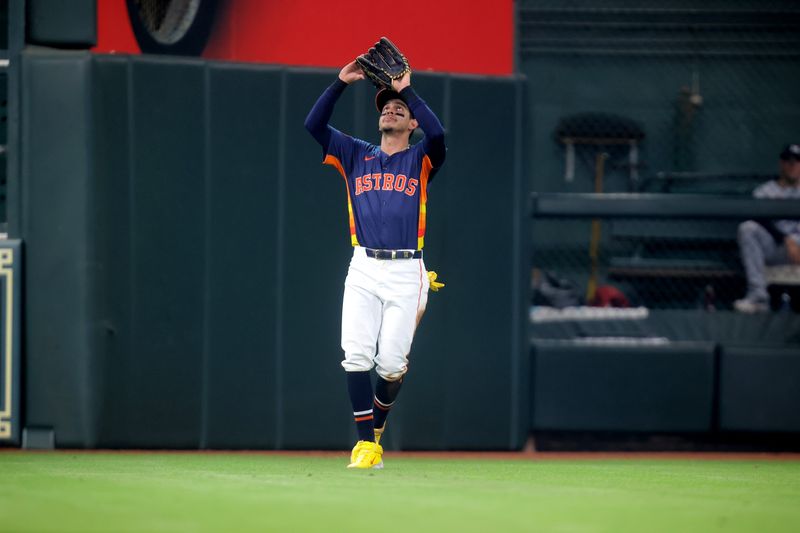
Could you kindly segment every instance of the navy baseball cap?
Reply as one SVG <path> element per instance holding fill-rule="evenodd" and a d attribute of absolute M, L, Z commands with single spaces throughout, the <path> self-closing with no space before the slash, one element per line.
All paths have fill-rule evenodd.
<path fill-rule="evenodd" d="M 389 89 L 382 89 L 376 94 L 375 101 L 376 107 L 379 112 L 382 112 L 383 108 L 387 102 L 393 99 L 398 99 L 404 102 L 406 101 L 399 92 Z M 409 108 L 411 118 L 414 118 L 414 115 Z"/>
<path fill-rule="evenodd" d="M 796 161 L 800 161 L 800 144 L 787 144 L 784 148 L 780 154 L 780 159 L 787 161 L 793 159 Z"/>

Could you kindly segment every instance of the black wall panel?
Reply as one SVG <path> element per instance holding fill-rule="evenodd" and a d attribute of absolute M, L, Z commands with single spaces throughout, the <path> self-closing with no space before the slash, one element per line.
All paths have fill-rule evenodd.
<path fill-rule="evenodd" d="M 800 432 L 800 351 L 782 347 L 722 346 L 720 360 L 720 426 L 722 430 L 741 431 L 792 432 Z"/>
<path fill-rule="evenodd" d="M 513 384 L 520 361 L 514 359 L 515 333 L 512 326 L 522 316 L 522 310 L 514 306 L 512 296 L 523 292 L 519 283 L 520 267 L 515 255 L 521 248 L 514 235 L 515 216 L 524 216 L 515 208 L 520 198 L 515 180 L 517 158 L 521 156 L 514 142 L 514 125 L 521 119 L 517 84 L 502 80 L 487 80 L 477 83 L 469 79 L 450 79 L 449 96 L 448 151 L 447 173 L 441 184 L 446 191 L 446 208 L 442 213 L 448 220 L 445 236 L 445 247 L 440 256 L 446 280 L 453 291 L 441 294 L 448 311 L 443 324 L 430 324 L 439 339 L 441 350 L 448 354 L 447 371 L 448 390 L 444 402 L 450 446 L 458 448 L 497 448 L 521 444 L 521 435 L 513 435 L 518 425 L 516 410 L 519 404 Z"/>
<path fill-rule="evenodd" d="M 27 11 L 27 42 L 34 44 L 66 48 L 89 48 L 95 45 L 97 36 L 96 25 L 96 5 L 98 0 L 25 0 Z"/>
<path fill-rule="evenodd" d="M 207 144 L 203 154 L 208 166 L 205 201 L 208 208 L 205 231 L 206 250 L 205 333 L 206 343 L 204 383 L 205 421 L 202 445 L 210 448 L 272 447 L 276 445 L 276 395 L 274 386 L 278 372 L 276 364 L 276 303 L 278 262 L 275 251 L 278 234 L 280 198 L 278 194 L 281 84 L 282 72 L 277 68 L 210 65 L 207 71 L 208 111 Z"/>
<path fill-rule="evenodd" d="M 131 107 L 132 127 L 131 154 L 132 170 L 131 205 L 132 325 L 132 351 L 138 362 L 128 377 L 139 398 L 139 408 L 132 423 L 149 429 L 135 445 L 190 447 L 198 444 L 201 425 L 203 344 L 204 339 L 205 237 L 205 203 L 204 70 L 202 63 L 162 63 L 144 59 L 132 61 L 131 82 Z"/>
<path fill-rule="evenodd" d="M 109 447 L 122 446 L 135 440 L 142 432 L 142 426 L 133 422 L 139 410 L 141 384 L 130 379 L 137 374 L 138 359 L 132 348 L 133 344 L 131 297 L 133 292 L 132 273 L 135 266 L 132 261 L 131 226 L 131 128 L 129 80 L 130 64 L 126 57 L 95 57 L 92 83 L 93 103 L 93 128 L 104 135 L 93 135 L 94 174 L 93 199 L 94 219 L 97 223 L 94 243 L 99 265 L 94 294 L 97 307 L 96 330 L 102 370 L 100 411 L 98 444 Z"/>
<path fill-rule="evenodd" d="M 91 296 L 98 265 L 92 260 L 91 240 L 96 228 L 90 216 L 90 201 L 86 191 L 91 190 L 92 167 L 89 140 L 91 136 L 91 57 L 85 53 L 71 53 L 56 57 L 41 56 L 22 65 L 22 83 L 25 89 L 21 102 L 23 161 L 23 232 L 26 255 L 25 271 L 24 396 L 25 426 L 55 428 L 57 446 L 92 446 L 96 441 L 98 397 L 97 351 L 92 342 L 91 330 L 94 312 Z"/>
<path fill-rule="evenodd" d="M 714 396 L 714 345 L 710 343 L 676 343 L 640 346 L 621 344 L 604 345 L 578 341 L 536 341 L 533 346 L 532 387 L 532 422 L 535 429 L 548 430 L 670 432 L 706 432 L 711 430 Z"/>

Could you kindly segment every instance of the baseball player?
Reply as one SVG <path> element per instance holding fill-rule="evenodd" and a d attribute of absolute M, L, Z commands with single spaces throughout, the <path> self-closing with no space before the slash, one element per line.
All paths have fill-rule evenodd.
<path fill-rule="evenodd" d="M 747 292 L 745 297 L 734 302 L 734 307 L 737 311 L 745 313 L 761 313 L 769 310 L 769 297 L 765 275 L 766 265 L 800 264 L 800 220 L 747 220 L 738 226 L 738 241 L 741 258 L 747 276 Z M 779 177 L 762 184 L 753 191 L 753 197 L 758 198 L 785 199 L 800 199 L 800 144 L 789 144 L 780 152 Z"/>
<path fill-rule="evenodd" d="M 393 407 L 408 367 L 408 357 L 416 327 L 426 307 L 428 290 L 435 281 L 429 278 L 423 260 L 428 185 L 445 160 L 444 130 L 439 120 L 411 86 L 411 72 L 392 82 L 392 89 L 383 89 L 376 96 L 381 144 L 375 145 L 342 133 L 328 124 L 336 102 L 348 85 L 366 77 L 355 60 L 342 68 L 336 81 L 325 90 L 311 110 L 305 122 L 306 128 L 323 148 L 323 163 L 333 166 L 344 178 L 347 194 L 350 236 L 353 249 L 343 295 L 341 345 L 344 352 L 343 363 L 358 436 L 348 468 L 383 468 L 380 442 L 389 411 Z M 410 136 L 418 126 L 426 134 L 421 142 L 410 146 Z M 374 392 L 369 374 L 374 366 L 377 376 Z"/>

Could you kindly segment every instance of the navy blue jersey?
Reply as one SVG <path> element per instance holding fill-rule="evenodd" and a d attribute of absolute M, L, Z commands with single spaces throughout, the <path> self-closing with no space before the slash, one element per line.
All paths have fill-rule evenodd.
<path fill-rule="evenodd" d="M 348 85 L 338 79 L 320 97 L 308 115 L 305 126 L 323 148 L 324 163 L 334 166 L 344 178 L 347 189 L 349 222 L 352 245 L 381 249 L 402 249 L 419 250 L 423 248 L 426 225 L 427 188 L 436 171 L 443 164 L 445 157 L 444 128 L 424 101 L 418 97 L 410 86 L 403 89 L 400 93 L 425 135 L 423 140 L 403 151 L 388 156 L 378 146 L 342 133 L 328 124 L 335 102 Z"/>
<path fill-rule="evenodd" d="M 348 210 L 352 245 L 383 249 L 423 249 L 426 219 L 427 186 L 433 170 L 430 158 L 424 153 L 422 143 L 411 146 L 406 150 L 390 155 L 381 151 L 380 147 L 352 137 L 333 129 L 324 162 L 337 168 L 345 180 L 348 194 Z"/>

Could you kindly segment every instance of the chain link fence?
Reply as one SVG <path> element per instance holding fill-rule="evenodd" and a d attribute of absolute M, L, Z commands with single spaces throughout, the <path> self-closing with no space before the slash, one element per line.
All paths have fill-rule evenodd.
<path fill-rule="evenodd" d="M 792 0 L 521 0 L 517 3 L 518 67 L 529 78 L 530 124 L 527 164 L 532 192 L 701 194 L 713 203 L 717 197 L 750 197 L 757 185 L 778 176 L 778 155 L 785 144 L 800 142 L 800 3 Z M 536 219 L 531 230 L 532 286 L 548 280 L 566 285 L 581 303 L 621 297 L 630 305 L 654 309 L 732 309 L 732 302 L 745 294 L 746 283 L 736 242 L 738 219 Z"/>
<path fill-rule="evenodd" d="M 520 0 L 517 10 L 519 70 L 529 77 L 532 140 L 530 166 L 534 190 L 581 192 L 591 191 L 692 190 L 747 193 L 758 180 L 777 171 L 777 155 L 782 145 L 799 140 L 796 126 L 800 113 L 800 93 L 795 89 L 800 81 L 800 3 L 793 0 L 710 0 L 702 2 L 683 0 Z M 597 155 L 604 154 L 602 181 L 597 179 Z"/>
<path fill-rule="evenodd" d="M 571 305 L 593 305 L 601 307 L 645 307 L 653 309 L 731 309 L 734 300 L 743 297 L 746 286 L 736 242 L 737 223 L 729 220 L 712 221 L 691 219 L 669 220 L 612 218 L 603 220 L 563 219 L 556 220 L 536 219 L 536 235 L 561 235 L 560 242 L 536 246 L 532 259 L 531 281 L 533 292 L 533 304 L 560 307 Z"/>
<path fill-rule="evenodd" d="M 578 307 L 618 308 L 622 309 L 727 311 L 735 308 L 734 301 L 745 297 L 747 281 L 740 254 L 738 239 L 744 218 L 741 213 L 750 212 L 753 220 L 766 227 L 797 212 L 797 200 L 767 200 L 716 196 L 647 194 L 622 195 L 534 194 L 531 199 L 534 241 L 531 259 L 531 306 L 559 309 Z M 800 265 L 768 263 L 765 274 L 772 310 L 800 311 Z M 749 232 L 753 226 L 750 221 L 744 228 Z"/>

